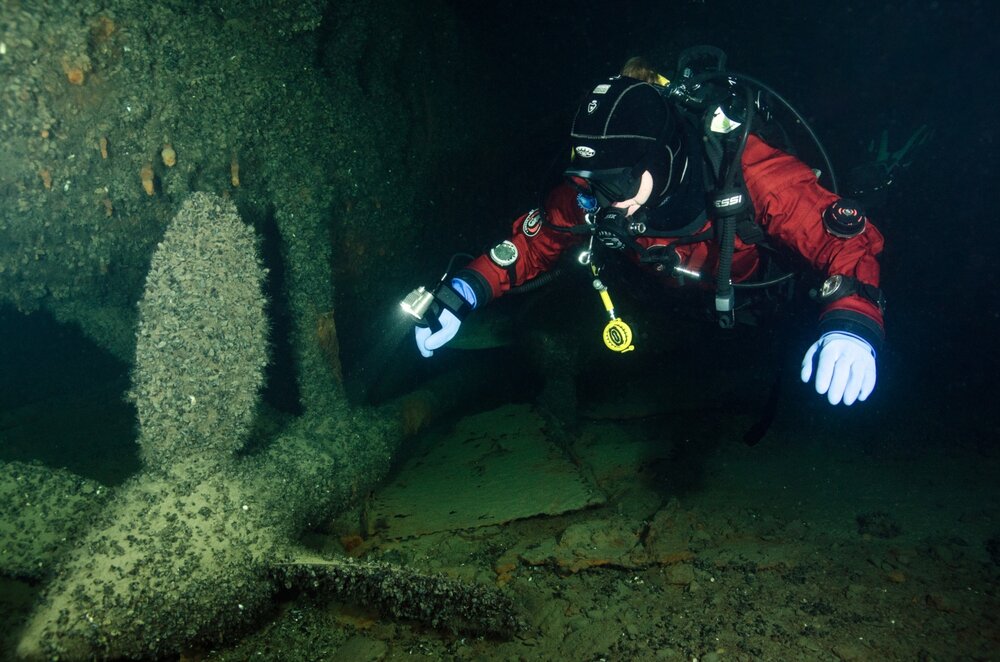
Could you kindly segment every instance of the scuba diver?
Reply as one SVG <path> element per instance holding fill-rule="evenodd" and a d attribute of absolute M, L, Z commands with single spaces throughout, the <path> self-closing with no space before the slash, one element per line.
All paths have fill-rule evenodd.
<path fill-rule="evenodd" d="M 539 205 L 515 220 L 510 236 L 454 273 L 449 269 L 433 289 L 416 288 L 400 305 L 418 320 L 415 336 L 419 351 L 425 358 L 454 338 L 465 316 L 505 293 L 525 286 L 554 268 L 559 257 L 573 249 L 581 250 L 576 260 L 591 272 L 609 319 L 603 333 L 606 346 L 621 353 L 633 349 L 631 328 L 617 316 L 600 274 L 609 253 L 620 253 L 671 287 L 693 282 L 714 290 L 715 311 L 721 327 L 734 326 L 737 292 L 782 282 L 793 274 L 774 277 L 764 270 L 775 252 L 791 253 L 827 279 L 815 295 L 821 305 L 817 339 L 804 354 L 800 377 L 833 405 L 866 400 L 876 385 L 876 357 L 883 341 L 883 296 L 879 286 L 879 256 L 884 239 L 857 202 L 839 196 L 828 158 L 827 173 L 833 180 L 829 189 L 819 184 L 817 173 L 783 148 L 787 143 L 771 127 L 768 101 L 777 98 L 816 139 L 799 114 L 778 94 L 757 80 L 725 70 L 725 53 L 703 45 L 683 52 L 678 63 L 679 81 L 669 82 L 641 59 L 632 58 L 619 75 L 594 85 L 577 110 L 570 133 L 571 158 Z"/>

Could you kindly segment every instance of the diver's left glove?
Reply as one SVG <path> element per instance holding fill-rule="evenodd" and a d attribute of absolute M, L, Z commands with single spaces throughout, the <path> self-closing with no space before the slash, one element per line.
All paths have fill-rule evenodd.
<path fill-rule="evenodd" d="M 801 378 L 803 382 L 808 383 L 813 373 L 814 356 L 818 353 L 815 378 L 815 388 L 818 394 L 826 394 L 830 404 L 836 405 L 842 402 L 849 406 L 858 400 L 863 401 L 870 395 L 876 385 L 876 357 L 875 350 L 869 342 L 856 335 L 840 331 L 832 331 L 823 334 L 807 351 L 802 361 Z"/>
<path fill-rule="evenodd" d="M 449 284 L 442 283 L 434 290 L 434 301 L 425 314 L 426 324 L 420 324 L 415 329 L 415 338 L 418 349 L 423 357 L 428 358 L 433 355 L 433 351 L 441 347 L 453 339 L 459 330 L 463 319 L 476 306 L 476 296 L 470 285 L 461 279 L 453 278 Z"/>

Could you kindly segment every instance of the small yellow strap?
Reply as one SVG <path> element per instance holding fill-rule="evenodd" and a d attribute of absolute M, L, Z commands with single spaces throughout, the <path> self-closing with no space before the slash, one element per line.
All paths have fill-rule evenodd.
<path fill-rule="evenodd" d="M 663 76 L 659 74 L 657 74 L 657 78 L 656 83 L 659 85 L 664 86 L 664 87 L 668 85 L 670 81 L 666 78 Z"/>

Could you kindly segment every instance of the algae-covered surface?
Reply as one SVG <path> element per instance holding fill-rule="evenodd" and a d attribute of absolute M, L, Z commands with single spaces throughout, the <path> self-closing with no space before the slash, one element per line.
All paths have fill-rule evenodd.
<path fill-rule="evenodd" d="M 496 583 L 516 597 L 527 627 L 508 642 L 435 634 L 350 605 L 285 596 L 271 620 L 234 650 L 210 653 L 206 659 L 451 659 L 471 660 L 570 659 L 598 660 L 787 659 L 843 660 L 992 659 L 997 649 L 997 526 L 1000 504 L 988 495 L 1000 460 L 994 453 L 971 461 L 935 445 L 934 435 L 914 430 L 873 450 L 835 440 L 793 415 L 772 428 L 767 441 L 751 449 L 739 441 L 740 424 L 701 419 L 682 433 L 669 430 L 669 419 L 585 422 L 570 449 L 610 498 L 604 506 L 556 516 L 541 516 L 495 525 L 417 536 L 405 540 L 365 537 L 347 524 L 314 543 L 364 558 L 388 559 L 470 580 Z M 520 408 L 505 407 L 473 416 L 486 434 Z M 476 485 L 471 481 L 449 486 L 460 503 Z M 463 442 L 460 434 L 434 440 L 444 446 Z M 405 467 L 393 480 L 408 481 Z"/>
<path fill-rule="evenodd" d="M 583 659 L 587 660 L 798 659 L 835 660 L 992 659 L 997 649 L 997 524 L 1000 504 L 990 495 L 1000 459 L 994 454 L 970 461 L 937 447 L 933 435 L 915 430 L 871 451 L 810 429 L 806 420 L 790 417 L 774 428 L 764 445 L 748 449 L 739 439 L 740 425 L 702 419 L 684 432 L 668 431 L 668 422 L 585 422 L 571 449 L 610 497 L 606 506 L 558 516 L 544 516 L 492 526 L 415 537 L 409 540 L 355 539 L 356 531 L 345 528 L 326 543 L 363 557 L 396 559 L 463 578 L 497 582 L 517 597 L 528 627 L 509 642 L 432 635 L 347 606 L 287 602 L 262 634 L 245 641 L 237 650 L 208 658 L 232 660 L 256 654 L 291 660 L 299 653 L 284 653 L 294 640 L 304 659 L 339 659 L 336 650 L 353 659 Z M 512 410 L 503 408 L 475 420 L 501 422 Z M 461 443 L 460 435 L 437 443 Z M 691 485 L 689 471 L 702 475 Z M 872 518 L 892 526 L 871 526 Z M 456 501 L 464 486 L 455 484 Z"/>
<path fill-rule="evenodd" d="M 542 515 L 555 515 L 604 503 L 604 497 L 566 453 L 547 438 L 544 431 L 544 419 L 523 408 L 490 412 L 481 417 L 471 417 L 446 433 L 446 439 L 425 441 L 422 452 L 408 458 L 399 471 L 399 480 L 391 481 L 374 495 L 366 511 L 366 535 L 377 534 L 388 539 L 400 539 L 433 532 L 474 528 Z"/>
<path fill-rule="evenodd" d="M 585 376 L 578 423 L 572 431 L 531 404 L 508 404 L 466 414 L 411 440 L 392 475 L 363 504 L 305 535 L 303 542 L 322 556 L 347 556 L 442 575 L 467 584 L 497 587 L 512 600 L 523 625 L 510 637 L 483 637 L 389 617 L 367 604 L 340 600 L 335 593 L 294 588 L 280 592 L 232 644 L 186 650 L 184 657 L 207 660 L 582 659 L 688 660 L 801 659 L 833 660 L 992 659 L 997 646 L 998 504 L 994 487 L 1000 456 L 975 441 L 980 432 L 972 425 L 960 437 L 931 418 L 906 422 L 887 411 L 893 432 L 885 433 L 863 414 L 859 422 L 829 413 L 804 390 L 788 395 L 763 440 L 751 448 L 742 441 L 753 415 L 719 416 L 714 403 L 698 412 L 686 400 L 671 405 L 677 386 L 652 386 L 619 405 Z M 470 439 L 494 439 L 507 430 L 523 430 L 558 452 L 555 467 L 567 461 L 606 501 L 559 513 L 520 513 L 517 497 L 488 503 L 495 521 L 441 531 L 441 515 L 427 512 L 427 532 L 401 537 L 378 525 L 375 517 L 390 517 L 381 493 L 441 494 L 442 486 L 419 468 L 423 458 L 452 454 Z M 448 475 L 449 503 L 476 503 L 478 481 L 496 466 L 522 471 L 519 481 L 547 485 L 548 469 L 529 453 L 520 466 L 505 453 L 479 454 L 465 477 Z M 2 602 L 8 655 L 39 585 L 7 579 Z M 601 383 L 626 377 L 620 366 L 604 365 Z M 417 530 L 422 513 L 411 508 L 403 513 Z M 48 404 L 58 416 L 59 400 Z"/>

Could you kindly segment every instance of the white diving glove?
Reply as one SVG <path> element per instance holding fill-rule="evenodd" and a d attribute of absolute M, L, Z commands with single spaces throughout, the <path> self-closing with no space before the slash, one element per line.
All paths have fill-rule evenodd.
<path fill-rule="evenodd" d="M 825 333 L 807 351 L 802 361 L 801 380 L 807 384 L 812 376 L 814 355 L 819 351 L 815 379 L 815 388 L 817 393 L 826 395 L 831 405 L 838 405 L 841 401 L 850 407 L 856 400 L 864 401 L 872 392 L 876 383 L 876 363 L 875 350 L 868 342 L 857 336 L 844 332 L 835 331 Z"/>
<path fill-rule="evenodd" d="M 437 332 L 432 332 L 431 328 L 426 326 L 416 326 L 415 331 L 416 343 L 419 351 L 423 357 L 428 358 L 433 355 L 433 351 L 441 347 L 453 339 L 459 330 L 461 322 L 454 313 L 446 308 L 442 308 L 438 318 L 441 327 Z"/>

